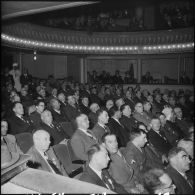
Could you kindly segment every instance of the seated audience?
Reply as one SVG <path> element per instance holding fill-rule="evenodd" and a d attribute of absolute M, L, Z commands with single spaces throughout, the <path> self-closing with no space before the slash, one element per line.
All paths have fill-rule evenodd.
<path fill-rule="evenodd" d="M 116 106 L 112 106 L 114 107 L 110 108 L 109 115 L 110 113 L 110 117 L 108 122 L 108 126 L 111 132 L 115 134 L 117 136 L 117 140 L 119 144 L 119 147 L 125 147 L 127 143 L 129 140 L 129 134 L 127 129 L 121 124 L 119 120 L 121 117 L 121 112 Z"/>
<path fill-rule="evenodd" d="M 52 114 L 53 120 L 54 122 L 58 123 L 67 122 L 68 120 L 68 119 L 64 113 L 62 112 L 60 103 L 58 99 L 54 98 L 53 98 L 51 99 L 50 100 L 50 110 Z"/>
<path fill-rule="evenodd" d="M 74 153 L 79 160 L 87 161 L 88 159 L 87 154 L 87 150 L 94 144 L 98 143 L 98 141 L 92 131 L 88 129 L 89 127 L 89 122 L 88 117 L 84 114 L 80 114 L 76 119 L 77 129 L 71 138 L 71 139 L 70 143 Z"/>
<path fill-rule="evenodd" d="M 10 117 L 8 121 L 10 125 L 10 131 L 9 133 L 14 135 L 19 133 L 28 132 L 32 132 L 34 128 L 35 128 L 33 124 L 29 118 L 29 117 L 24 116 L 24 110 L 23 105 L 19 102 L 15 102 L 13 105 L 12 109 L 14 113 L 15 114 L 11 117 Z"/>
<path fill-rule="evenodd" d="M 118 147 L 118 143 L 116 137 L 116 135 L 111 133 L 105 133 L 102 138 L 102 142 L 104 147 L 106 148 L 110 155 L 110 157 L 109 155 L 111 161 L 109 165 L 109 172 L 113 179 L 119 184 L 123 186 L 128 193 L 140 193 L 144 192 L 144 188 L 143 187 L 139 182 L 134 174 L 134 170 L 133 169 L 126 161 L 121 151 Z"/>
<path fill-rule="evenodd" d="M 119 98 L 115 100 L 115 104 L 118 108 L 119 110 L 121 106 L 125 103 L 123 99 L 124 98 Z"/>
<path fill-rule="evenodd" d="M 100 108 L 98 104 L 96 103 L 92 103 L 90 106 L 90 112 L 88 116 L 89 118 L 90 124 L 90 128 L 93 128 L 96 123 L 97 123 L 98 119 L 97 112 Z"/>
<path fill-rule="evenodd" d="M 108 122 L 109 117 L 107 112 L 105 112 L 107 111 L 103 109 L 99 109 L 97 112 L 98 121 L 93 128 L 92 131 L 97 139 L 99 143 L 101 143 L 101 139 L 104 134 L 110 132 L 110 130 L 106 125 Z"/>
<path fill-rule="evenodd" d="M 8 130 L 8 124 L 6 120 L 2 119 L 1 122 L 1 145 L 6 144 L 9 151 L 13 153 L 16 153 L 23 154 L 23 153 L 17 143 L 16 140 L 15 136 L 10 134 L 7 134 Z"/>
<path fill-rule="evenodd" d="M 40 126 L 41 122 L 41 114 L 44 110 L 45 109 L 45 105 L 44 100 L 40 99 L 40 100 L 35 101 L 35 106 L 36 110 L 30 114 L 30 119 L 32 120 L 33 124 L 36 128 Z"/>
<path fill-rule="evenodd" d="M 67 104 L 65 108 L 65 113 L 68 118 L 69 121 L 75 120 L 75 119 L 80 113 L 80 111 L 77 105 L 76 106 L 76 102 L 75 98 L 72 93 L 68 93 L 70 94 L 67 94 Z"/>
<path fill-rule="evenodd" d="M 135 125 L 137 122 L 131 115 L 131 109 L 129 105 L 127 104 L 123 104 L 120 109 L 120 110 L 122 114 L 121 118 L 119 120 L 122 125 L 127 129 L 130 134 L 132 130 L 132 129 Z"/>
<path fill-rule="evenodd" d="M 190 123 L 186 121 L 183 117 L 183 113 L 181 108 L 177 107 L 174 108 L 175 117 L 176 115 L 175 122 L 176 124 L 180 129 L 183 133 L 184 136 L 187 136 L 188 135 L 188 131 L 187 130 L 189 129 L 190 125 Z"/>
<path fill-rule="evenodd" d="M 121 193 L 124 194 L 128 193 L 122 186 L 115 182 L 113 178 L 110 175 L 107 169 L 106 169 L 110 160 L 110 159 L 106 150 L 103 146 L 96 144 L 90 147 L 87 153 L 87 158 L 88 156 L 89 163 L 80 178 L 81 181 L 83 181 L 98 185 L 111 190 L 117 193 Z"/>
<path fill-rule="evenodd" d="M 134 169 L 134 173 L 136 177 L 137 177 L 139 181 L 142 181 L 143 178 L 142 177 L 144 170 L 145 170 L 152 165 L 148 162 L 146 154 L 144 148 L 147 142 L 146 132 L 143 130 L 136 128 L 134 129 L 133 129 L 130 136 L 130 140 L 127 144 L 126 148 L 124 149 L 123 154 L 128 164 Z"/>
<path fill-rule="evenodd" d="M 163 163 L 165 161 L 167 161 L 167 155 L 169 151 L 171 148 L 171 146 L 167 140 L 164 134 L 164 132 L 160 130 L 160 120 L 157 118 L 153 118 L 151 121 L 151 128 L 149 132 L 148 133 L 148 139 L 152 145 L 156 148 L 160 155 L 161 155 Z"/>
<path fill-rule="evenodd" d="M 129 105 L 132 111 L 134 111 L 135 103 L 132 97 L 132 92 L 129 90 L 127 90 L 125 94 L 124 102 Z"/>
<path fill-rule="evenodd" d="M 186 174 L 186 172 L 190 170 L 190 162 L 189 157 L 186 151 L 182 148 L 173 147 L 169 152 L 168 156 L 169 164 L 166 169 L 166 172 L 171 178 L 176 187 L 176 194 L 193 194 L 193 181 Z"/>
<path fill-rule="evenodd" d="M 89 104 L 89 98 L 86 96 L 82 96 L 81 98 L 81 102 L 79 106 L 81 113 L 86 114 L 88 116 L 91 110 L 90 111 Z"/>
<path fill-rule="evenodd" d="M 169 175 L 164 172 L 164 170 L 160 169 L 150 169 L 143 175 L 144 181 L 144 185 L 150 194 L 175 194 L 175 190 L 176 186 L 174 185 L 172 180 L 169 176 Z"/>
<path fill-rule="evenodd" d="M 143 109 L 145 114 L 146 112 L 146 114 L 150 119 L 154 118 L 154 114 L 152 113 L 151 108 L 152 107 L 149 101 L 145 100 L 147 101 L 143 101 Z"/>
<path fill-rule="evenodd" d="M 176 142 L 181 138 L 183 137 L 179 134 L 178 129 L 178 127 L 173 123 L 174 119 L 174 114 L 172 108 L 168 107 L 167 107 L 163 109 L 162 112 L 164 114 L 166 123 L 165 124 L 163 129 L 166 137 L 169 142 L 173 146 L 175 146 Z"/>
<path fill-rule="evenodd" d="M 138 121 L 144 123 L 144 125 L 148 126 L 146 127 L 149 128 L 151 120 L 149 116 L 148 118 L 148 116 L 143 110 L 143 106 L 141 102 L 139 102 L 135 104 L 135 110 L 133 114 L 133 117 Z"/>
<path fill-rule="evenodd" d="M 161 101 L 161 95 L 158 93 L 157 92 L 154 96 L 154 101 L 152 105 L 152 112 L 155 116 L 157 112 L 161 112 L 163 109 L 163 103 Z"/>
<path fill-rule="evenodd" d="M 109 113 L 110 108 L 114 106 L 114 103 L 112 99 L 108 99 L 106 102 L 105 107 L 106 107 L 106 111 Z"/>
<path fill-rule="evenodd" d="M 67 139 L 71 138 L 69 136 L 62 127 L 58 124 L 53 122 L 53 118 L 51 112 L 47 110 L 46 110 L 41 113 L 41 118 L 42 122 L 40 126 L 41 126 L 41 128 L 49 133 L 51 137 L 51 144 L 52 146 L 60 143 L 61 144 L 67 144 Z"/>
<path fill-rule="evenodd" d="M 48 132 L 44 130 L 40 129 L 33 133 L 33 146 L 28 150 L 27 155 L 28 153 L 31 157 L 31 158 L 28 163 L 28 166 L 32 168 L 38 169 L 49 172 L 66 176 L 68 176 L 68 175 L 65 170 L 61 163 L 55 154 L 52 147 L 50 147 L 50 136 Z"/>

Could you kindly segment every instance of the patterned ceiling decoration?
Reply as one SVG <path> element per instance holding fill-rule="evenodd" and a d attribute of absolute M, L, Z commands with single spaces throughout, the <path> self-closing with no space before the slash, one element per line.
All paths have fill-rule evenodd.
<path fill-rule="evenodd" d="M 166 53 L 189 52 L 193 51 L 194 45 L 194 28 L 189 28 L 173 30 L 166 30 L 158 31 L 118 33 L 117 32 L 111 33 L 95 33 L 91 34 L 84 32 L 68 31 L 46 27 L 41 26 L 28 23 L 19 23 L 3 26 L 1 37 L 3 45 L 20 48 L 27 49 L 32 49 L 56 52 L 87 54 L 151 54 Z"/>

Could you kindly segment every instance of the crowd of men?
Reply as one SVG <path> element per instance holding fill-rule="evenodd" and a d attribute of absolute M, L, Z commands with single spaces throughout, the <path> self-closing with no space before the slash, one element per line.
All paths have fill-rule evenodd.
<path fill-rule="evenodd" d="M 33 138 L 33 146 L 26 152 L 31 156 L 31 160 L 28 164 L 28 166 L 70 177 L 67 171 L 58 158 L 52 148 L 59 144 L 69 144 L 77 160 L 83 161 L 83 173 L 78 179 L 110 189 L 118 193 L 160 193 L 193 194 L 193 178 L 194 160 L 193 156 L 194 134 L 194 109 L 193 111 L 194 99 L 193 92 L 189 90 L 184 91 L 182 90 L 177 91 L 167 89 L 162 92 L 159 88 L 150 93 L 147 89 L 143 89 L 138 85 L 134 88 L 129 86 L 124 90 L 122 85 L 114 84 L 109 86 L 105 85 L 100 86 L 63 81 L 59 86 L 51 76 L 46 82 L 34 83 L 29 79 L 21 86 L 21 90 L 17 91 L 10 79 L 2 89 L 2 93 L 1 132 L 1 144 L 7 144 L 10 150 L 17 152 L 22 153 L 15 138 L 15 135 L 26 132 L 31 133 Z M 67 128 L 67 123 L 72 128 Z"/>

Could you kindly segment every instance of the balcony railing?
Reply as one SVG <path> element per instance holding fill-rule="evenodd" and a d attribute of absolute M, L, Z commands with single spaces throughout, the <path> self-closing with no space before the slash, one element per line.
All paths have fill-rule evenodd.
<path fill-rule="evenodd" d="M 146 54 L 169 53 L 186 52 L 193 51 L 194 45 L 194 28 L 188 28 L 172 30 L 168 30 L 140 32 L 129 32 L 97 33 L 89 34 L 86 32 L 68 31 L 46 27 L 41 26 L 28 23 L 16 23 L 18 24 L 6 25 L 2 27 L 2 32 L 1 36 L 2 40 L 2 44 L 12 47 L 17 47 L 26 49 L 41 50 L 57 52 L 92 54 Z"/>

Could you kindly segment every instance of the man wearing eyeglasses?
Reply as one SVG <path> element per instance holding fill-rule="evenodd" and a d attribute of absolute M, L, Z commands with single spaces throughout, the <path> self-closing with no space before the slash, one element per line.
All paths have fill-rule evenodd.
<path fill-rule="evenodd" d="M 187 153 L 183 148 L 177 147 L 175 147 L 171 149 L 168 154 L 169 165 L 167 167 L 166 171 L 173 181 L 177 189 L 176 190 L 176 194 L 193 194 L 193 179 L 189 177 L 186 173 L 190 170 L 190 162 L 191 162 Z"/>

